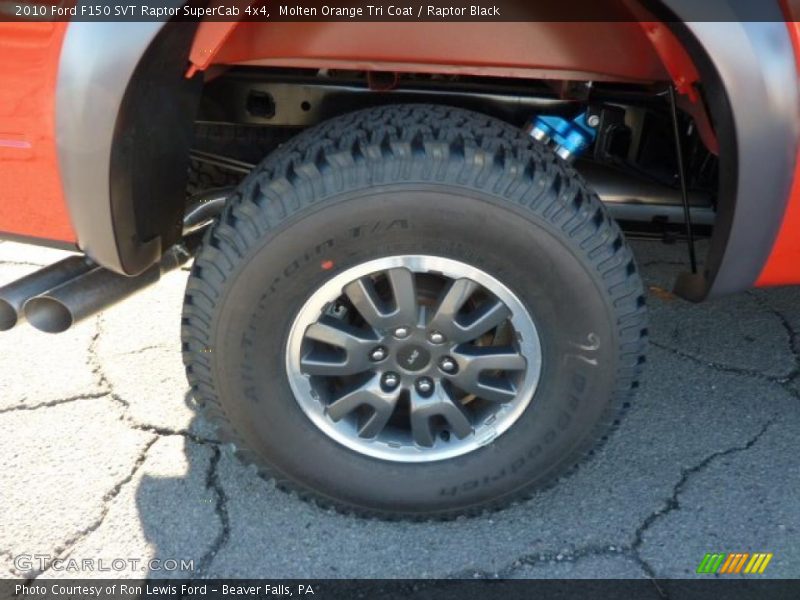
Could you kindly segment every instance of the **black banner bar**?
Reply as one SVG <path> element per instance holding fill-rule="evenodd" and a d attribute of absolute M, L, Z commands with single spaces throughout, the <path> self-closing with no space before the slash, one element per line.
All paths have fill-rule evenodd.
<path fill-rule="evenodd" d="M 668 8 L 670 3 L 657 0 L 347 0 L 231 0 L 88 0 L 52 0 L 41 2 L 30 0 L 0 0 L 0 21 L 57 21 L 112 22 L 185 21 L 312 22 L 338 21 L 343 22 L 631 22 L 651 19 L 665 21 L 679 20 Z M 775 21 L 782 14 L 778 0 L 698 0 L 681 3 L 681 19 L 685 21 L 721 22 L 726 21 L 760 22 Z"/>
<path fill-rule="evenodd" d="M 134 580 L 38 580 L 30 583 L 20 580 L 0 580 L 0 598 L 27 600 L 174 600 L 284 600 L 298 598 L 320 600 L 505 600 L 561 599 L 637 600 L 662 599 L 687 600 L 709 598 L 731 600 L 796 600 L 800 595 L 800 580 L 738 579 L 721 579 L 711 576 L 707 579 L 685 580 L 495 580 L 487 579 L 465 580 L 310 580 L 284 579 Z"/>

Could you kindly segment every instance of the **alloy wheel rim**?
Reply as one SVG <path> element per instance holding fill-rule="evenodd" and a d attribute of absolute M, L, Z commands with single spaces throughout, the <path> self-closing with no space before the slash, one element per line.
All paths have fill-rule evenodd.
<path fill-rule="evenodd" d="M 400 255 L 371 260 L 339 273 L 310 295 L 291 326 L 286 349 L 286 367 L 289 384 L 301 409 L 324 434 L 358 453 L 394 462 L 427 462 L 459 456 L 480 449 L 508 430 L 528 408 L 538 384 L 542 365 L 541 344 L 534 321 L 523 303 L 508 287 L 481 269 L 450 258 L 421 255 Z"/>

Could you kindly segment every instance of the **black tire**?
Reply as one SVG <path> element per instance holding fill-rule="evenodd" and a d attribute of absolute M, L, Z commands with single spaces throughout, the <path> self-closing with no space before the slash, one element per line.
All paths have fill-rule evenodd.
<path fill-rule="evenodd" d="M 201 156 L 191 156 L 188 174 L 187 197 L 212 188 L 234 186 L 241 182 L 244 177 L 240 169 L 243 165 L 256 163 L 282 143 L 296 134 L 297 128 L 248 126 L 217 123 L 196 123 L 194 130 L 194 142 L 193 149 L 200 152 Z M 202 159 L 202 155 L 214 155 L 240 163 L 239 168 L 233 169 L 223 163 L 219 164 Z"/>
<path fill-rule="evenodd" d="M 604 440 L 626 406 L 642 366 L 647 332 L 643 288 L 631 252 L 620 231 L 583 179 L 553 152 L 502 121 L 464 110 L 432 105 L 397 105 L 351 113 L 308 130 L 265 159 L 240 187 L 222 216 L 207 236 L 188 283 L 182 328 L 184 359 L 192 389 L 224 440 L 235 442 L 240 454 L 283 488 L 345 512 L 388 518 L 446 518 L 498 508 L 525 497 L 568 472 Z M 354 452 L 323 434 L 301 410 L 288 384 L 283 360 L 289 327 L 305 299 L 331 276 L 365 260 L 404 252 L 449 257 L 479 267 L 512 289 L 534 316 L 544 350 L 541 379 L 532 402 L 514 425 L 490 444 L 468 454 L 434 462 L 409 464 L 385 461 Z"/>

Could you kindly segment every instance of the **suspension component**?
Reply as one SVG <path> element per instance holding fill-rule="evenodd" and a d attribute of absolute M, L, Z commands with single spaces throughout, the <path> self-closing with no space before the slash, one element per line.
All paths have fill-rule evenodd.
<path fill-rule="evenodd" d="M 570 120 L 554 115 L 545 115 L 534 118 L 529 128 L 529 135 L 535 139 L 547 144 L 552 144 L 557 154 L 563 159 L 570 162 L 585 151 L 594 141 L 597 135 L 596 128 L 599 124 L 600 120 L 598 115 L 587 111 Z"/>

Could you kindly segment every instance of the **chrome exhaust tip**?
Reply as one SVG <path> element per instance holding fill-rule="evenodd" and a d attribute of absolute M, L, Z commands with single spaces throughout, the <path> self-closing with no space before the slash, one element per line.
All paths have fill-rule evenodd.
<path fill-rule="evenodd" d="M 186 262 L 191 256 L 189 250 L 180 243 L 164 254 L 161 261 L 137 276 L 128 277 L 97 266 L 57 286 L 27 300 L 23 307 L 25 317 L 33 327 L 47 333 L 63 333 L 79 322 L 107 308 L 141 290 L 159 281 L 161 274 L 173 270 Z"/>
<path fill-rule="evenodd" d="M 7 300 L 3 298 L 0 298 L 0 331 L 6 331 L 12 329 L 17 323 L 19 319 L 17 311 L 13 305 Z"/>
<path fill-rule="evenodd" d="M 53 298 L 46 296 L 41 296 L 30 299 L 26 302 L 24 311 L 26 319 L 34 328 L 47 333 L 60 333 L 68 330 L 74 323 L 74 318 L 69 308 L 59 301 Z"/>
<path fill-rule="evenodd" d="M 133 277 L 124 276 L 98 266 L 87 272 L 26 301 L 23 309 L 27 320 L 35 328 L 47 333 L 61 333 L 69 329 L 78 322 L 116 303 L 137 291 L 158 281 L 160 277 L 161 265 L 155 265 L 140 275 Z"/>
<path fill-rule="evenodd" d="M 166 251 L 159 262 L 137 276 L 131 277 L 118 274 L 93 263 L 86 256 L 72 256 L 20 279 L 0 289 L 0 331 L 11 329 L 24 318 L 35 328 L 47 333 L 62 333 L 80 321 L 122 300 L 159 280 L 161 275 L 178 267 L 188 261 L 206 229 L 219 214 L 232 192 L 232 188 L 219 188 L 206 191 L 193 197 L 186 212 L 183 225 L 183 240 Z"/>
<path fill-rule="evenodd" d="M 71 256 L 58 262 L 41 269 L 0 288 L 0 331 L 9 330 L 25 319 L 24 308 L 26 301 L 91 270 L 94 266 L 87 258 L 80 256 Z"/>

